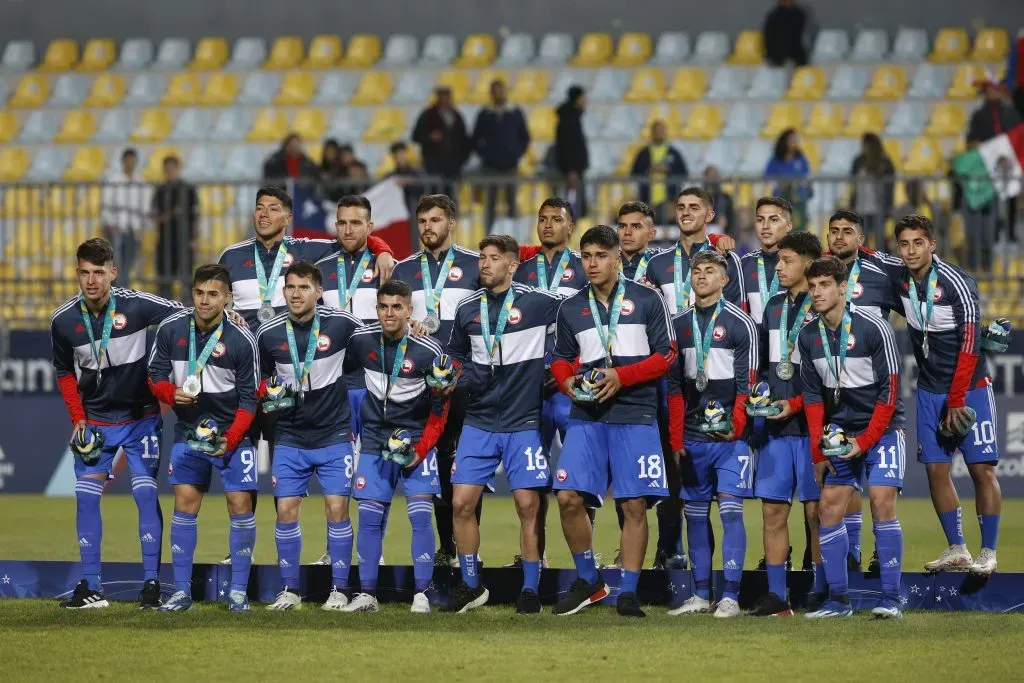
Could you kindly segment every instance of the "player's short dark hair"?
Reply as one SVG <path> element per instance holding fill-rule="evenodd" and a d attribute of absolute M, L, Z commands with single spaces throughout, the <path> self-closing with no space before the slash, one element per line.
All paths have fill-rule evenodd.
<path fill-rule="evenodd" d="M 792 204 L 783 197 L 765 196 L 758 199 L 755 207 L 755 211 L 764 206 L 773 206 L 787 213 L 788 215 L 792 216 L 793 210 Z"/>
<path fill-rule="evenodd" d="M 479 243 L 479 251 L 482 252 L 485 247 L 495 247 L 503 254 L 509 254 L 518 260 L 519 256 L 519 245 L 517 241 L 514 237 L 507 235 L 494 234 L 484 237 Z"/>
<path fill-rule="evenodd" d="M 618 248 L 620 243 L 616 229 L 606 225 L 595 225 L 587 230 L 580 239 L 580 250 L 584 249 L 587 245 L 594 245 L 608 249 Z"/>
<path fill-rule="evenodd" d="M 822 246 L 818 237 L 811 233 L 803 231 L 792 232 L 782 237 L 778 244 L 778 250 L 785 249 L 790 250 L 801 256 L 812 259 L 817 259 L 821 257 L 823 252 Z"/>
<path fill-rule="evenodd" d="M 322 274 L 319 268 L 309 261 L 295 261 L 285 272 L 285 283 L 289 276 L 293 276 L 311 279 L 314 285 L 318 287 L 322 286 L 323 282 Z"/>
<path fill-rule="evenodd" d="M 378 302 L 382 296 L 383 297 L 397 296 L 411 302 L 412 290 L 409 284 L 401 280 L 391 279 L 379 286 L 377 293 Z"/>
<path fill-rule="evenodd" d="M 284 187 L 279 185 L 266 185 L 259 189 L 256 196 L 256 203 L 258 204 L 261 197 L 267 196 L 275 198 L 281 201 L 282 204 L 290 213 L 293 208 L 293 203 L 291 198 Z"/>
<path fill-rule="evenodd" d="M 710 193 L 702 187 L 696 186 L 690 186 L 684 188 L 678 193 L 676 198 L 677 202 L 680 197 L 687 196 L 694 196 L 699 198 L 707 206 L 709 210 L 714 210 L 714 202 Z"/>
<path fill-rule="evenodd" d="M 101 266 L 114 263 L 114 252 L 111 244 L 106 239 L 100 238 L 90 238 L 78 246 L 76 253 L 76 257 L 77 261 L 85 261 L 94 265 Z"/>
<path fill-rule="evenodd" d="M 934 239 L 932 221 L 926 216 L 919 214 L 909 214 L 900 218 L 895 222 L 894 231 L 896 239 L 899 240 L 903 231 L 908 230 L 921 230 L 925 232 L 929 239 Z"/>
<path fill-rule="evenodd" d="M 549 207 L 557 209 L 564 209 L 571 222 L 575 222 L 574 210 L 572 206 L 568 201 L 556 196 L 552 196 L 543 200 L 538 209 L 538 212 L 545 207 Z"/>
<path fill-rule="evenodd" d="M 863 220 L 861 216 L 852 210 L 841 209 L 831 215 L 828 221 L 829 226 L 834 221 L 842 220 L 849 222 L 855 225 L 858 229 L 863 230 Z"/>
<path fill-rule="evenodd" d="M 218 264 L 208 264 L 199 266 L 194 272 L 192 288 L 210 281 L 218 281 L 224 284 L 230 293 L 232 283 L 230 273 L 228 269 L 224 265 Z"/>
<path fill-rule="evenodd" d="M 838 284 L 845 283 L 848 277 L 847 268 L 836 256 L 828 255 L 816 259 L 809 265 L 805 275 L 807 279 L 826 277 L 830 277 Z"/>
<path fill-rule="evenodd" d="M 345 195 L 338 199 L 337 208 L 341 208 L 348 207 L 365 209 L 368 217 L 372 217 L 372 209 L 370 201 L 364 195 Z"/>
<path fill-rule="evenodd" d="M 432 194 L 422 196 L 418 201 L 415 212 L 417 216 L 434 208 L 439 208 L 444 212 L 446 219 L 451 220 L 457 218 L 457 208 L 455 202 L 448 196 L 444 194 Z"/>
<path fill-rule="evenodd" d="M 639 213 L 653 221 L 655 218 L 655 213 L 653 208 L 645 202 L 639 201 L 631 201 L 623 204 L 618 210 L 617 219 L 625 215 L 632 213 Z"/>
<path fill-rule="evenodd" d="M 691 259 L 690 266 L 691 270 L 697 266 L 707 263 L 719 266 L 726 274 L 728 270 L 728 263 L 726 257 L 715 249 L 708 249 L 700 252 Z"/>

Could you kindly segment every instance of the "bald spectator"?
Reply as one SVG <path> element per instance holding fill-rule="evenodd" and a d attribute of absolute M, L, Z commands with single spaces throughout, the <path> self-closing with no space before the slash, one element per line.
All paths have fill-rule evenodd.
<path fill-rule="evenodd" d="M 122 287 L 130 287 L 132 273 L 137 257 L 139 239 L 147 223 L 152 195 L 151 186 L 136 173 L 138 158 L 137 152 L 130 147 L 123 151 L 121 158 L 121 170 L 113 172 L 105 178 L 101 199 L 101 220 L 105 236 L 112 244 L 115 255 L 115 263 L 119 270 L 115 285 Z"/>
<path fill-rule="evenodd" d="M 688 176 L 688 169 L 682 154 L 667 142 L 667 126 L 663 121 L 657 120 L 652 123 L 650 133 L 651 143 L 638 152 L 632 166 L 631 175 L 640 179 L 638 196 L 640 200 L 654 207 L 657 214 L 661 214 L 665 203 L 669 201 L 674 202 L 681 182 Z"/>

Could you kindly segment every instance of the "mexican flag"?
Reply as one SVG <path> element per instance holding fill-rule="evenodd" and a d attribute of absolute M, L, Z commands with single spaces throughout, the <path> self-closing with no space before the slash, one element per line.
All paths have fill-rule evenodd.
<path fill-rule="evenodd" d="M 969 208 L 977 209 L 987 205 L 995 198 L 1006 199 L 1018 196 L 1022 191 L 1022 166 L 1024 166 L 1024 124 L 1020 124 L 1008 132 L 997 136 L 958 156 L 953 161 L 953 170 L 963 183 L 964 199 Z"/>

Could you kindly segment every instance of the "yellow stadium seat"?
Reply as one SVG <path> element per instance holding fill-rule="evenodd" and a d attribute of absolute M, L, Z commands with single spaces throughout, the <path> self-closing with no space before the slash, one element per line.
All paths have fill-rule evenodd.
<path fill-rule="evenodd" d="M 764 55 L 764 45 L 762 35 L 760 31 L 751 29 L 742 31 L 737 38 L 734 48 L 733 54 L 729 57 L 729 62 L 733 64 L 744 65 L 753 65 L 762 63 Z"/>
<path fill-rule="evenodd" d="M 557 117 L 554 108 L 546 106 L 540 106 L 533 109 L 529 112 L 527 123 L 531 140 L 541 142 L 549 142 L 554 139 L 555 131 L 557 124 Z"/>
<path fill-rule="evenodd" d="M 251 128 L 246 135 L 246 139 L 251 142 L 280 142 L 288 132 L 288 122 L 283 112 L 267 108 L 259 112 Z"/>
<path fill-rule="evenodd" d="M 511 102 L 518 104 L 532 104 L 540 102 L 547 96 L 549 89 L 549 76 L 546 70 L 527 69 L 518 72 L 516 79 L 509 96 Z"/>
<path fill-rule="evenodd" d="M 2 147 L 0 150 L 0 181 L 5 182 L 15 182 L 21 179 L 29 167 L 29 156 L 27 151 L 23 148 L 11 147 Z"/>
<path fill-rule="evenodd" d="M 827 86 L 827 80 L 823 71 L 820 67 L 806 66 L 797 68 L 792 77 L 786 98 L 792 100 L 818 100 L 822 98 Z"/>
<path fill-rule="evenodd" d="M 173 106 L 190 106 L 197 104 L 201 91 L 201 86 L 199 76 L 193 73 L 179 73 L 172 76 L 166 92 L 161 99 L 161 104 Z"/>
<path fill-rule="evenodd" d="M 904 154 L 902 145 L 899 139 L 892 138 L 883 138 L 883 149 L 892 162 L 896 170 L 899 172 L 903 170 L 903 164 Z"/>
<path fill-rule="evenodd" d="M 198 99 L 199 104 L 210 106 L 221 106 L 228 105 L 234 102 L 239 92 L 239 87 L 238 79 L 235 73 L 225 72 L 218 72 L 213 74 L 208 78 L 201 94 Z"/>
<path fill-rule="evenodd" d="M 19 130 L 19 125 L 16 117 L 10 110 L 0 110 L 0 144 L 5 144 L 11 141 L 17 134 Z"/>
<path fill-rule="evenodd" d="M 903 167 L 904 172 L 911 175 L 933 175 L 942 171 L 944 162 L 942 154 L 937 142 L 931 138 L 919 137 L 914 140 L 907 152 Z"/>
<path fill-rule="evenodd" d="M 326 35 L 322 34 L 314 37 L 311 42 L 307 56 L 302 65 L 304 68 L 317 69 L 325 69 L 337 66 L 342 56 L 342 45 L 340 37 L 336 35 Z"/>
<path fill-rule="evenodd" d="M 152 150 L 142 174 L 144 179 L 151 182 L 158 182 L 164 180 L 163 165 L 163 160 L 169 156 L 181 157 L 180 151 L 177 147 L 169 146 L 162 146 Z"/>
<path fill-rule="evenodd" d="M 59 131 L 54 138 L 54 142 L 61 143 L 78 143 L 87 141 L 95 134 L 96 130 L 95 120 L 90 112 L 86 110 L 72 110 L 67 114 L 62 123 Z"/>
<path fill-rule="evenodd" d="M 615 66 L 635 66 L 646 63 L 650 58 L 652 51 L 651 37 L 645 33 L 625 33 L 619 39 L 614 61 Z"/>
<path fill-rule="evenodd" d="M 975 82 L 985 79 L 986 75 L 983 67 L 978 65 L 962 64 L 956 68 L 950 87 L 947 93 L 947 97 L 953 99 L 976 99 L 978 96 L 978 90 Z"/>
<path fill-rule="evenodd" d="M 579 67 L 595 67 L 604 65 L 612 58 L 613 46 L 611 35 L 604 33 L 588 33 L 583 36 L 580 42 L 577 54 L 571 60 L 571 65 Z"/>
<path fill-rule="evenodd" d="M 965 28 L 941 28 L 936 35 L 932 48 L 932 52 L 929 56 L 929 61 L 940 63 L 954 63 L 964 61 L 970 48 L 969 39 Z"/>
<path fill-rule="evenodd" d="M 639 132 L 645 145 L 649 140 L 651 127 L 654 122 L 659 121 L 665 123 L 668 139 L 677 139 L 683 126 L 683 122 L 680 113 L 679 108 L 673 105 L 664 104 L 651 107 L 646 118 L 643 129 Z"/>
<path fill-rule="evenodd" d="M 327 122 L 325 112 L 321 109 L 301 109 L 296 113 L 291 126 L 291 131 L 297 133 L 305 140 L 319 140 L 323 138 Z"/>
<path fill-rule="evenodd" d="M 949 137 L 960 136 L 966 131 L 966 116 L 963 109 L 958 105 L 947 103 L 941 103 L 936 105 L 932 112 L 930 120 L 925 130 L 925 135 L 936 137 Z"/>
<path fill-rule="evenodd" d="M 854 106 L 850 113 L 847 124 L 844 129 L 843 134 L 848 137 L 860 137 L 869 132 L 877 134 L 881 133 L 885 125 L 883 113 L 877 105 L 861 103 Z"/>
<path fill-rule="evenodd" d="M 818 103 L 812 108 L 803 134 L 810 137 L 835 137 L 841 135 L 843 129 L 844 115 L 842 106 L 830 103 Z"/>
<path fill-rule="evenodd" d="M 987 28 L 981 30 L 976 37 L 970 57 L 970 61 L 981 62 L 1003 62 L 1006 58 L 1010 48 L 1010 42 L 1006 30 L 1002 28 Z"/>
<path fill-rule="evenodd" d="M 235 199 L 235 188 L 231 186 L 216 186 L 204 185 L 199 188 L 199 202 L 205 217 L 220 217 L 224 215 L 227 209 L 231 208 Z"/>
<path fill-rule="evenodd" d="M 663 71 L 659 68 L 643 68 L 636 71 L 633 76 L 628 90 L 625 95 L 626 102 L 644 103 L 661 101 L 665 94 L 665 79 Z"/>
<path fill-rule="evenodd" d="M 449 70 L 441 73 L 437 83 L 437 87 L 445 86 L 451 89 L 453 100 L 457 103 L 464 102 L 468 97 L 470 90 L 469 74 L 465 71 Z"/>
<path fill-rule="evenodd" d="M 678 102 L 692 102 L 700 100 L 707 87 L 707 76 L 703 69 L 697 68 L 681 68 L 675 72 L 672 83 L 666 96 L 667 101 Z"/>
<path fill-rule="evenodd" d="M 82 55 L 82 59 L 76 68 L 80 71 L 89 72 L 97 72 L 106 70 L 116 59 L 116 48 L 113 40 L 107 39 L 92 39 L 87 42 Z"/>
<path fill-rule="evenodd" d="M 799 105 L 776 103 L 772 108 L 767 121 L 762 131 L 762 137 L 775 138 L 785 130 L 790 128 L 801 129 L 803 117 Z"/>
<path fill-rule="evenodd" d="M 800 143 L 800 147 L 812 170 L 820 167 L 821 153 L 819 143 L 815 140 L 801 139 Z"/>
<path fill-rule="evenodd" d="M 45 194 L 37 187 L 19 186 L 8 188 L 4 193 L 3 197 L 2 214 L 4 218 L 22 218 L 41 214 L 46 210 L 45 203 Z M 15 242 L 21 242 L 34 251 L 33 247 L 32 242 L 39 239 L 38 233 L 18 234 L 27 229 L 18 224 L 13 238 Z"/>
<path fill-rule="evenodd" d="M 370 71 L 362 75 L 350 104 L 357 105 L 375 105 L 382 104 L 389 99 L 392 87 L 390 76 L 386 72 L 378 71 Z"/>
<path fill-rule="evenodd" d="M 264 69 L 289 69 L 296 68 L 303 59 L 303 43 L 301 38 L 296 36 L 281 36 L 274 41 L 269 57 L 264 65 Z"/>
<path fill-rule="evenodd" d="M 496 55 L 496 48 L 494 38 L 489 34 L 470 34 L 463 43 L 461 53 L 454 66 L 458 68 L 480 68 L 488 66 L 494 59 Z"/>
<path fill-rule="evenodd" d="M 227 40 L 222 37 L 207 37 L 200 40 L 196 48 L 193 60 L 189 64 L 189 69 L 195 71 L 214 71 L 220 69 L 228 59 L 229 49 Z"/>
<path fill-rule="evenodd" d="M 316 78 L 309 72 L 291 72 L 286 75 L 282 83 L 281 88 L 275 99 L 275 104 L 282 105 L 300 106 L 307 104 L 314 96 L 317 84 Z"/>
<path fill-rule="evenodd" d="M 375 35 L 360 34 L 352 37 L 345 57 L 341 65 L 350 68 L 366 68 L 371 66 L 379 59 L 381 52 L 380 38 Z"/>
<path fill-rule="evenodd" d="M 508 72 L 495 70 L 486 70 L 479 73 L 475 80 L 469 101 L 473 104 L 484 105 L 490 104 L 491 100 L 490 90 L 491 84 L 494 80 L 502 80 L 508 88 L 509 80 Z"/>
<path fill-rule="evenodd" d="M 389 143 L 402 137 L 408 131 L 402 110 L 398 108 L 380 108 L 375 111 L 371 120 L 363 134 L 363 140 L 371 142 Z"/>
<path fill-rule="evenodd" d="M 123 99 L 125 92 L 125 84 L 124 77 L 119 74 L 100 74 L 91 86 L 90 92 L 84 102 L 85 106 L 96 107 L 111 107 L 116 105 Z"/>
<path fill-rule="evenodd" d="M 29 73 L 21 77 L 8 105 L 15 108 L 38 108 L 44 104 L 49 94 L 49 85 L 45 76 L 39 74 Z"/>
<path fill-rule="evenodd" d="M 718 107 L 714 105 L 705 105 L 701 104 L 694 107 L 680 133 L 680 138 L 691 140 L 707 140 L 716 137 L 722 128 L 722 116 Z"/>
<path fill-rule="evenodd" d="M 42 64 L 39 65 L 38 70 L 44 72 L 61 72 L 66 71 L 73 67 L 78 60 L 79 53 L 77 44 L 74 40 L 66 39 L 58 39 L 50 42 L 47 48 Z"/>
<path fill-rule="evenodd" d="M 78 147 L 75 151 L 70 163 L 64 173 L 64 180 L 78 182 L 90 182 L 98 180 L 103 174 L 106 164 L 106 154 L 102 147 Z"/>
<path fill-rule="evenodd" d="M 143 112 L 131 136 L 132 140 L 138 142 L 156 143 L 164 140 L 170 132 L 172 125 L 172 118 L 166 109 L 154 108 Z"/>
<path fill-rule="evenodd" d="M 884 100 L 896 100 L 902 97 L 906 89 L 907 83 L 906 74 L 903 67 L 894 65 L 884 65 L 877 68 L 873 74 L 868 88 L 865 94 L 867 99 Z"/>

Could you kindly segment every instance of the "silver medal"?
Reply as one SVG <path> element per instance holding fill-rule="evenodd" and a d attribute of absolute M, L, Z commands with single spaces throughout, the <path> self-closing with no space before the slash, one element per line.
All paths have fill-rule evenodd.
<path fill-rule="evenodd" d="M 923 340 L 922 347 L 922 352 L 923 358 L 927 359 L 929 356 L 929 345 L 927 335 L 925 335 Z"/>
<path fill-rule="evenodd" d="M 192 397 L 198 396 L 201 392 L 201 381 L 198 375 L 189 375 L 185 380 L 182 386 L 182 391 Z"/>
<path fill-rule="evenodd" d="M 709 382 L 707 374 L 702 370 L 697 372 L 695 380 L 695 384 L 698 391 L 701 392 L 705 391 L 707 389 Z"/>
<path fill-rule="evenodd" d="M 432 335 L 437 333 L 439 331 L 441 324 L 440 318 L 436 315 L 432 313 L 428 313 L 422 321 L 424 327 L 428 333 Z"/>
<path fill-rule="evenodd" d="M 260 308 L 257 315 L 258 319 L 261 323 L 265 323 L 271 320 L 275 314 L 274 308 L 268 303 L 264 303 Z"/>
<path fill-rule="evenodd" d="M 789 381 L 794 377 L 795 371 L 795 366 L 790 360 L 781 360 L 776 367 L 776 373 L 779 379 L 785 381 Z"/>

